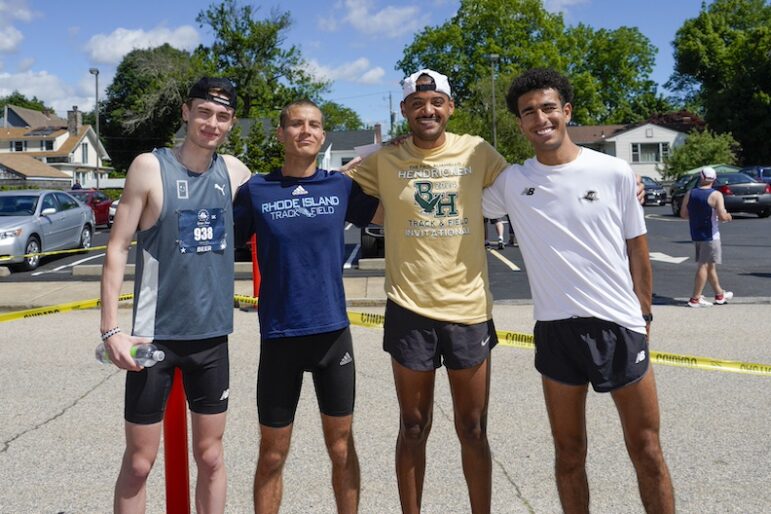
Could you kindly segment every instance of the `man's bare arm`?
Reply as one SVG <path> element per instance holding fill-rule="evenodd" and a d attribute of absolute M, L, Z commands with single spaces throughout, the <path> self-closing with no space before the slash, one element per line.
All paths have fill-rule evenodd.
<path fill-rule="evenodd" d="M 231 190 L 234 200 L 237 191 L 239 187 L 248 181 L 251 176 L 251 172 L 242 161 L 231 155 L 222 155 L 230 178 Z"/>
<path fill-rule="evenodd" d="M 716 191 L 709 196 L 708 202 L 710 205 L 716 212 L 719 220 L 725 222 L 732 220 L 732 216 L 725 208 L 725 204 L 723 195 L 720 192 Z"/>
<path fill-rule="evenodd" d="M 685 195 L 684 197 L 681 205 L 679 214 L 682 219 L 687 219 L 689 218 L 688 209 L 688 204 L 690 197 L 690 192 L 692 191 L 688 191 Z"/>
<path fill-rule="evenodd" d="M 651 313 L 652 303 L 652 269 L 649 257 L 649 248 L 647 236 L 644 234 L 635 238 L 627 240 L 627 251 L 629 258 L 629 264 L 635 293 L 638 298 L 641 305 L 642 314 L 647 314 Z M 647 323 L 646 328 L 649 334 L 651 324 Z"/>
<path fill-rule="evenodd" d="M 154 188 L 160 188 L 160 167 L 156 157 L 151 154 L 142 154 L 134 160 L 128 171 L 124 190 L 110 234 L 101 279 L 101 313 L 100 332 L 104 333 L 118 326 L 118 299 L 122 285 L 129 250 L 134 234 L 141 223 L 151 224 L 153 214 L 157 218 L 161 205 L 156 205 L 157 199 L 150 204 L 150 193 Z M 117 366 L 128 370 L 137 371 L 141 369 L 130 356 L 130 347 L 137 343 L 150 341 L 143 338 L 136 338 L 122 332 L 112 336 L 105 342 L 111 359 Z"/>

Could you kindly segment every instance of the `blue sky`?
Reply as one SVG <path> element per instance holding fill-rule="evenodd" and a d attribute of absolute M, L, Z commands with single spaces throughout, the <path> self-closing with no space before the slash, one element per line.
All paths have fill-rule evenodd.
<path fill-rule="evenodd" d="M 178 48 L 191 50 L 200 43 L 209 43 L 211 35 L 195 23 L 196 15 L 211 4 L 211 0 L 161 1 L 135 0 L 123 2 L 107 2 L 103 0 L 72 0 L 68 2 L 45 0 L 0 0 L 0 97 L 16 89 L 28 96 L 37 96 L 62 114 L 74 104 L 84 111 L 93 109 L 95 84 L 88 68 L 99 67 L 100 98 L 122 57 L 133 48 L 146 48 L 167 42 Z M 274 7 L 292 14 L 293 24 L 286 41 L 300 48 L 310 68 L 319 76 L 334 81 L 327 98 L 357 110 L 364 123 L 382 123 L 387 132 L 389 115 L 389 92 L 393 98 L 393 108 L 398 113 L 401 74 L 394 67 L 404 48 L 423 27 L 442 24 L 457 12 L 458 0 L 336 0 L 328 2 L 300 0 L 254 2 L 266 17 Z M 638 27 L 658 49 L 653 79 L 661 85 L 670 77 L 673 65 L 671 41 L 684 20 L 698 15 L 702 0 L 545 0 L 546 9 L 563 14 L 568 25 L 582 22 L 596 28 Z"/>

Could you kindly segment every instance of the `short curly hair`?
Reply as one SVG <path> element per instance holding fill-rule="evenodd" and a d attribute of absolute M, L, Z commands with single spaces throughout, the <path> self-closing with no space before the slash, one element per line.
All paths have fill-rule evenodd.
<path fill-rule="evenodd" d="M 518 101 L 520 97 L 529 92 L 534 90 L 555 89 L 558 93 L 563 104 L 572 103 L 573 97 L 573 89 L 568 79 L 563 75 L 553 69 L 539 68 L 534 68 L 528 70 L 514 79 L 510 87 L 506 97 L 507 106 L 510 112 L 519 117 Z"/>

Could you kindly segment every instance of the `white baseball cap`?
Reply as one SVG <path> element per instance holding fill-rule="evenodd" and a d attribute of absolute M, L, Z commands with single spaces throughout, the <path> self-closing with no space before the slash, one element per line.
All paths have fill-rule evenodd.
<path fill-rule="evenodd" d="M 716 170 L 713 168 L 708 166 L 703 168 L 702 167 L 701 174 L 702 178 L 706 180 L 715 180 L 716 178 Z"/>
<path fill-rule="evenodd" d="M 403 79 L 403 98 L 405 99 L 410 95 L 418 91 L 433 90 L 443 93 L 452 98 L 451 88 L 447 76 L 429 69 L 422 69 Z M 417 85 L 418 80 L 423 74 L 433 78 L 434 84 L 425 84 Z"/>

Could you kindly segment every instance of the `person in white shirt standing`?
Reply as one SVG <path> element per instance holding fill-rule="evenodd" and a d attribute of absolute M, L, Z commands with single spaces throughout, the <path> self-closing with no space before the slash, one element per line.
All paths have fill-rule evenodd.
<path fill-rule="evenodd" d="M 636 199 L 636 178 L 626 161 L 574 145 L 566 131 L 572 112 L 572 88 L 567 78 L 552 70 L 532 69 L 514 79 L 507 96 L 508 109 L 518 117 L 521 130 L 534 147 L 536 155 L 523 164 L 509 166 L 483 194 L 483 214 L 490 219 L 510 215 L 524 257 L 534 301 L 536 368 L 541 374 L 545 401 L 555 445 L 555 475 L 561 504 L 565 513 L 589 513 L 589 486 L 585 467 L 587 448 L 585 408 L 589 382 L 597 392 L 610 392 L 621 418 L 626 445 L 637 474 L 639 489 L 646 512 L 674 513 L 674 493 L 659 439 L 660 416 L 653 370 L 649 367 L 648 338 L 651 323 L 652 277 L 643 211 Z"/>

